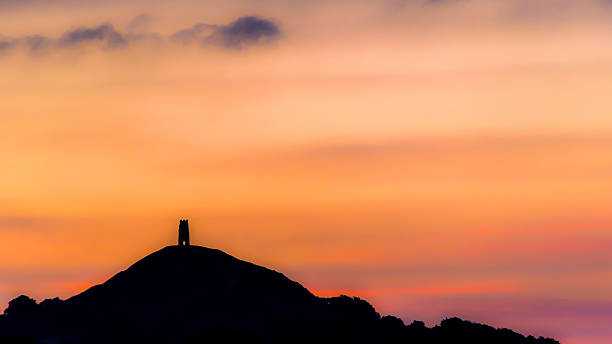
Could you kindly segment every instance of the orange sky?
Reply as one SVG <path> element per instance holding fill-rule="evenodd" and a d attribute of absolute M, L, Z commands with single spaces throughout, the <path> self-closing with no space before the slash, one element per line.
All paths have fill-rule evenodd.
<path fill-rule="evenodd" d="M 368 298 L 381 313 L 434 322 L 451 315 L 562 339 L 563 343 L 604 343 L 612 336 L 607 324 L 612 320 L 612 216 L 608 210 L 612 200 L 612 85 L 611 5 L 606 1 L 528 0 L 402 1 L 227 1 L 122 2 L 93 0 L 81 2 L 0 1 L 0 260 L 0 305 L 23 292 L 37 298 L 66 297 L 102 281 L 153 250 L 175 242 L 178 218 L 189 217 L 194 243 L 219 248 L 241 258 L 282 271 L 321 296 L 343 292 Z M 174 44 L 169 36 L 195 24 L 226 25 L 244 15 L 257 15 L 277 25 L 281 33 L 269 42 L 257 41 L 237 50 L 215 42 L 207 46 Z M 160 40 L 131 41 L 118 49 L 103 41 L 92 41 L 68 47 L 60 46 L 62 34 L 80 27 L 95 28 L 107 22 L 122 36 L 157 33 Z M 22 40 L 31 35 L 45 35 L 51 44 L 39 53 L 28 52 Z M 133 18 L 144 12 L 146 20 L 135 26 Z M 22 42 L 1 51 L 1 42 Z"/>

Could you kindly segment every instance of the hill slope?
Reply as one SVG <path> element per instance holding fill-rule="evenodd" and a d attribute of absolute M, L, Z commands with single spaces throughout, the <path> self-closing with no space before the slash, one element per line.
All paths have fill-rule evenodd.
<path fill-rule="evenodd" d="M 0 321 L 0 333 L 5 333 L 4 341 L 37 340 L 49 343 L 186 342 L 199 343 L 235 339 L 252 342 L 327 342 L 338 341 L 369 342 L 442 343 L 484 343 L 549 344 L 557 341 L 541 338 L 527 338 L 508 330 L 497 330 L 487 326 L 474 324 L 457 319 L 448 319 L 430 330 L 419 321 L 407 326 L 395 317 L 381 317 L 368 302 L 344 296 L 333 298 L 318 298 L 298 283 L 273 270 L 242 261 L 220 251 L 197 246 L 169 246 L 146 257 L 106 281 L 64 301 L 57 299 L 43 301 L 39 304 L 25 296 L 12 300 Z"/>

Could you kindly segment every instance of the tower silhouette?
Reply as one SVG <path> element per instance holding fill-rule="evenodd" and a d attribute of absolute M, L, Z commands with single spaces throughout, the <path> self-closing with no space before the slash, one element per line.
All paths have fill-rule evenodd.
<path fill-rule="evenodd" d="M 181 246 L 188 246 L 190 245 L 189 236 L 189 229 L 188 220 L 186 219 L 181 219 L 179 223 L 179 228 L 178 245 Z"/>

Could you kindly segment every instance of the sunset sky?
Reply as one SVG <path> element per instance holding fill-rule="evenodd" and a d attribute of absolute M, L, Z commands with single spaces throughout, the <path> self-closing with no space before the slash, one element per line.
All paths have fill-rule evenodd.
<path fill-rule="evenodd" d="M 12 298 L 24 293 L 39 300 L 57 296 L 65 298 L 101 282 L 151 252 L 176 242 L 178 218 L 189 218 L 192 243 L 220 249 L 239 258 L 283 272 L 318 295 L 350 294 L 368 299 L 380 313 L 400 316 L 406 323 L 419 318 L 431 326 L 449 315 L 558 339 L 565 344 L 598 344 L 612 341 L 612 2 L 605 0 L 284 0 L 173 1 L 65 0 L 0 0 L 0 312 Z"/>

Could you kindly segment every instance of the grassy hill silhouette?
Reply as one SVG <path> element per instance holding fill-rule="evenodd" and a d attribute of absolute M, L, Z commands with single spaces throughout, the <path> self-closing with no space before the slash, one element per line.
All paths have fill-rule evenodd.
<path fill-rule="evenodd" d="M 0 343 L 203 343 L 207 342 L 292 343 L 336 342 L 375 343 L 441 343 L 558 344 L 554 339 L 527 337 L 506 329 L 498 329 L 453 318 L 444 320 L 439 326 L 428 328 L 418 320 L 407 326 L 399 319 L 391 316 L 381 317 L 367 301 L 346 296 L 319 298 L 298 283 L 278 272 L 237 259 L 221 251 L 198 246 L 170 246 L 151 254 L 106 281 L 66 300 L 48 299 L 39 303 L 23 295 L 11 301 L 0 319 Z"/>

